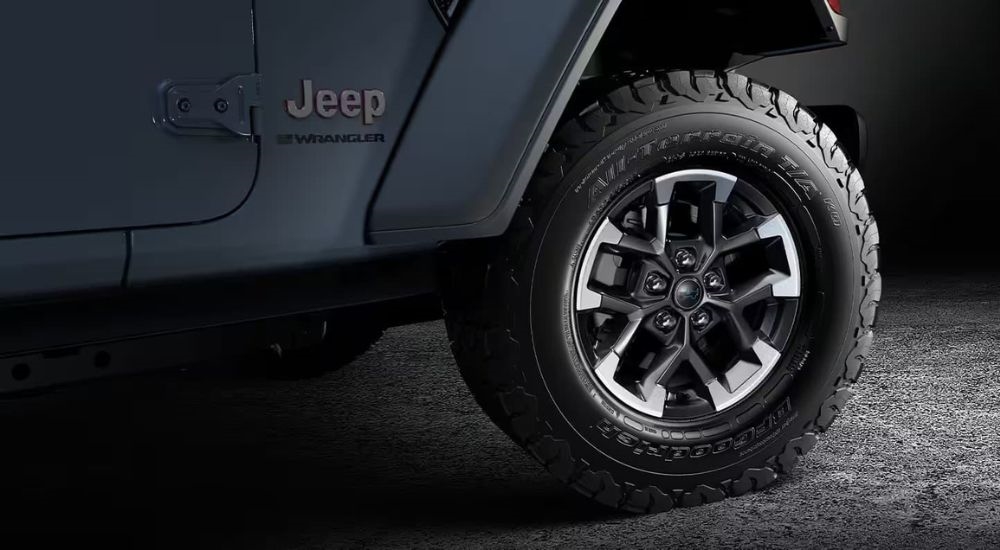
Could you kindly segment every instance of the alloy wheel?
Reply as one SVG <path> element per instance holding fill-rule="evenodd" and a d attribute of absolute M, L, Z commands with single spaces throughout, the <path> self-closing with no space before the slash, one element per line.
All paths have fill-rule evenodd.
<path fill-rule="evenodd" d="M 699 169 L 673 172 L 639 184 L 613 204 L 590 238 L 574 281 L 574 334 L 578 348 L 600 385 L 618 401 L 637 412 L 657 418 L 683 420 L 725 412 L 759 388 L 775 368 L 785 351 L 798 313 L 802 285 L 797 248 L 786 218 L 772 201 L 748 182 L 725 172 Z"/>

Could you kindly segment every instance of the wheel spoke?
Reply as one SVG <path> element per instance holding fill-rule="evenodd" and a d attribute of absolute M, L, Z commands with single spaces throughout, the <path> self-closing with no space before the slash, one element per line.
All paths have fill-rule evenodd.
<path fill-rule="evenodd" d="M 628 315 L 638 312 L 641 308 L 640 306 L 625 299 L 601 292 L 600 296 L 601 298 L 599 308 L 627 315 Z"/>
<path fill-rule="evenodd" d="M 702 238 L 708 246 L 715 248 L 722 237 L 722 230 L 723 214 L 737 180 L 730 175 L 718 173 L 710 173 L 706 174 L 712 185 L 703 188 L 699 205 L 698 224 Z"/>
<path fill-rule="evenodd" d="M 724 385 L 717 379 L 712 379 L 704 384 L 709 393 L 709 396 L 714 409 L 717 411 L 725 409 L 731 399 L 732 395 Z"/>
<path fill-rule="evenodd" d="M 787 265 L 786 276 L 780 281 L 773 283 L 773 295 L 777 297 L 798 297 L 801 291 L 800 284 L 800 275 L 798 257 L 789 227 L 781 216 L 773 216 L 759 226 L 757 232 L 761 239 L 779 238 L 782 246 Z"/>
<path fill-rule="evenodd" d="M 614 380 L 620 361 L 619 355 L 612 351 L 604 356 L 597 364 L 594 370 L 596 376 L 613 395 L 638 411 L 657 417 L 662 417 L 664 406 L 666 402 L 666 390 L 660 386 L 656 386 L 648 397 L 640 398 Z"/>
<path fill-rule="evenodd" d="M 576 307 L 578 311 L 592 310 L 602 306 L 603 297 L 601 293 L 591 288 L 590 282 L 598 254 L 602 245 L 609 244 L 616 245 L 620 243 L 624 234 L 611 220 L 606 218 L 598 228 L 589 247 L 582 260 L 579 276 L 581 280 L 577 286 L 576 300 Z"/>
<path fill-rule="evenodd" d="M 715 308 L 721 310 L 728 315 L 742 314 L 743 310 L 751 305 L 774 296 L 773 289 L 773 284 L 784 279 L 782 274 L 769 270 L 769 271 L 734 288 L 729 297 L 722 297 L 710 296 L 706 298 L 706 303 Z"/>
<path fill-rule="evenodd" d="M 718 246 L 720 253 L 724 254 L 750 245 L 760 241 L 759 237 L 755 229 L 753 229 L 728 238 L 724 237 L 721 240 Z"/>
<path fill-rule="evenodd" d="M 761 237 L 758 229 L 772 220 L 777 215 L 765 217 L 759 217 L 749 229 L 730 237 L 722 237 L 718 245 L 718 248 L 721 254 L 729 253 L 741 248 L 751 245 L 760 241 Z"/>
<path fill-rule="evenodd" d="M 628 234 L 622 236 L 619 242 L 610 246 L 615 250 L 626 253 L 630 253 L 643 256 L 655 256 L 661 253 L 663 249 L 658 249 L 656 242 L 644 239 Z"/>
<path fill-rule="evenodd" d="M 599 246 L 605 244 L 615 245 L 619 243 L 624 235 L 624 232 L 614 223 L 609 219 L 605 219 L 594 236 L 594 243 Z"/>
<path fill-rule="evenodd" d="M 715 248 L 722 238 L 722 230 L 723 212 L 727 203 L 708 200 L 714 198 L 714 192 L 710 194 L 706 192 L 703 196 L 702 204 L 699 208 L 698 220 L 701 236 L 707 246 Z"/>
<path fill-rule="evenodd" d="M 602 358 L 598 361 L 594 368 L 595 373 L 601 378 L 612 380 L 614 375 L 617 371 L 618 365 L 620 361 L 620 357 L 614 351 L 610 351 Z"/>
<path fill-rule="evenodd" d="M 656 354 L 648 370 L 639 382 L 638 387 L 639 392 L 642 397 L 647 400 L 656 393 L 658 388 L 664 385 L 676 372 L 679 367 L 682 363 L 684 347 L 676 344 L 675 345 L 665 348 Z"/>
<path fill-rule="evenodd" d="M 758 338 L 752 346 L 752 354 L 756 360 L 742 359 L 730 368 L 722 377 L 709 387 L 709 391 L 716 409 L 727 408 L 748 395 L 773 369 L 782 355 L 768 343 Z"/>
<path fill-rule="evenodd" d="M 725 403 L 729 393 L 713 372 L 708 366 L 698 351 L 689 347 L 686 358 L 702 384 L 707 390 L 713 407 L 716 411 L 721 410 L 723 402 Z"/>
<path fill-rule="evenodd" d="M 587 299 L 582 301 L 578 300 L 577 311 L 582 312 L 596 310 L 602 310 L 622 314 L 629 316 L 636 314 L 642 310 L 642 306 L 633 302 L 628 298 L 612 294 L 596 285 L 588 285 L 586 290 L 587 294 Z"/>
<path fill-rule="evenodd" d="M 669 221 L 669 203 L 665 204 L 654 204 L 647 207 L 647 228 L 654 238 L 653 242 L 658 254 L 663 252 L 666 246 Z"/>
<path fill-rule="evenodd" d="M 751 349 L 758 338 L 756 330 L 751 327 L 742 313 L 742 311 L 730 310 L 726 312 L 725 324 L 738 349 L 745 352 Z"/>
<path fill-rule="evenodd" d="M 612 349 L 619 357 L 624 355 L 629 345 L 633 341 L 638 330 L 642 323 L 642 319 L 635 319 L 629 321 L 628 325 L 623 329 Z"/>
<path fill-rule="evenodd" d="M 740 310 L 760 301 L 774 296 L 773 285 L 782 281 L 785 276 L 770 269 L 769 271 L 754 278 L 734 290 L 731 298 L 730 303 Z"/>

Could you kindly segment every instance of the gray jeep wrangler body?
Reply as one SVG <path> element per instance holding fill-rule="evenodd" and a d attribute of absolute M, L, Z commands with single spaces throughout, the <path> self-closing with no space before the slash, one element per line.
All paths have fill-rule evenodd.
<path fill-rule="evenodd" d="M 487 246 L 506 235 L 557 129 L 626 80 L 678 70 L 726 71 L 757 58 L 840 45 L 846 41 L 846 21 L 827 0 L 748 1 L 537 0 L 342 0 L 333 2 L 246 0 L 112 0 L 98 4 L 16 2 L 6 7 L 0 35 L 7 78 L 0 94 L 0 189 L 0 393 L 14 393 L 111 374 L 153 368 L 270 345 L 287 350 L 304 349 L 336 336 L 340 323 L 366 322 L 383 327 L 441 316 L 441 248 Z M 846 156 L 860 162 L 864 139 L 858 117 L 847 107 L 821 107 L 810 111 L 837 133 Z"/>

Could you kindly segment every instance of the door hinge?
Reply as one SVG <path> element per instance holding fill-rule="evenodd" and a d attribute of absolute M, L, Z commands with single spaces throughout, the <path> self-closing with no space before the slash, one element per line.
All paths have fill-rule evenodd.
<path fill-rule="evenodd" d="M 181 135 L 230 135 L 235 137 L 252 138 L 260 135 L 260 113 L 262 98 L 262 78 L 260 74 L 246 74 L 234 76 L 220 83 L 211 83 L 203 81 L 165 81 L 159 86 L 163 109 L 158 121 L 166 130 Z"/>

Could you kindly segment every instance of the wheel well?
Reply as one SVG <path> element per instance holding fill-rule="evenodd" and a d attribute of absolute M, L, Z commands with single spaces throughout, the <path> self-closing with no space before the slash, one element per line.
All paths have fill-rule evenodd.
<path fill-rule="evenodd" d="M 595 50 L 562 115 L 560 123 L 577 115 L 600 98 L 640 74 L 678 70 L 726 70 L 764 57 L 844 45 L 846 36 L 843 18 L 833 15 L 825 0 L 771 0 L 767 2 L 749 2 L 742 0 L 625 0 L 614 16 Z M 860 167 L 866 155 L 866 130 L 863 117 L 847 105 L 811 107 L 819 119 L 832 127 L 851 158 Z"/>
<path fill-rule="evenodd" d="M 620 73 L 626 71 L 711 69 L 720 70 L 729 67 L 734 54 L 751 57 L 773 55 L 840 45 L 844 42 L 830 10 L 824 0 L 770 0 L 766 2 L 748 2 L 744 0 L 627 0 L 622 3 L 604 34 L 584 73 L 584 78 Z"/>

